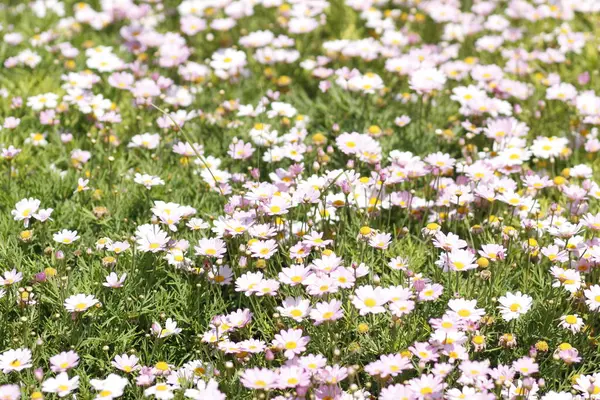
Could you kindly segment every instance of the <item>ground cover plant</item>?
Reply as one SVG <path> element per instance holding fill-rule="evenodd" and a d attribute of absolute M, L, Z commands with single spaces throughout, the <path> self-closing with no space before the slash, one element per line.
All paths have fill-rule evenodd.
<path fill-rule="evenodd" d="M 600 3 L 596 0 L 144 0 L 104 0 L 84 2 L 39 0 L 31 2 L 5 1 L 0 6 L 0 301 L 0 399 L 338 399 L 475 399 L 600 399 L 600 257 L 599 160 L 600 88 L 599 63 Z"/>

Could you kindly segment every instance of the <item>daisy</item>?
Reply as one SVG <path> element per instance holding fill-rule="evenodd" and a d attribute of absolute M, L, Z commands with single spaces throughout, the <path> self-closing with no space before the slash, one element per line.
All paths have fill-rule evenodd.
<path fill-rule="evenodd" d="M 421 301 L 434 301 L 438 299 L 442 295 L 444 288 L 442 285 L 436 283 L 434 284 L 426 284 L 423 288 L 418 294 L 418 299 Z"/>
<path fill-rule="evenodd" d="M 338 399 L 342 399 L 343 393 L 339 386 L 335 385 L 319 385 L 315 390 L 315 399 L 317 400 Z"/>
<path fill-rule="evenodd" d="M 197 381 L 195 389 L 186 389 L 185 393 L 184 393 L 186 397 L 196 400 L 203 400 L 207 399 L 216 400 L 226 400 L 226 396 L 218 389 L 218 383 L 212 378 L 207 381 L 201 380 Z"/>
<path fill-rule="evenodd" d="M 122 396 L 125 388 L 129 383 L 127 379 L 115 374 L 111 374 L 103 380 L 97 379 L 90 379 L 90 385 L 98 392 L 96 399 L 105 399 L 110 400 Z"/>
<path fill-rule="evenodd" d="M 528 312 L 532 306 L 533 300 L 529 295 L 525 295 L 520 292 L 512 293 L 508 292 L 506 295 L 499 298 L 498 301 L 501 304 L 498 308 L 504 320 L 509 321 L 515 319 Z"/>
<path fill-rule="evenodd" d="M 151 224 L 146 224 L 138 227 L 135 234 L 136 236 L 136 242 L 140 251 L 145 252 L 150 252 L 155 253 L 165 249 L 170 239 L 166 232 L 163 231 L 159 226 Z"/>
<path fill-rule="evenodd" d="M 281 388 L 308 387 L 310 384 L 310 374 L 300 366 L 285 366 L 279 369 L 279 374 L 278 381 Z"/>
<path fill-rule="evenodd" d="M 272 344 L 276 347 L 280 349 L 284 350 L 284 354 L 286 358 L 291 359 L 295 357 L 301 353 L 306 350 L 306 346 L 311 339 L 307 336 L 302 336 L 303 332 L 299 329 L 288 329 L 287 331 L 283 330 L 278 334 L 276 334 Z"/>
<path fill-rule="evenodd" d="M 479 251 L 479 254 L 483 257 L 488 259 L 492 261 L 503 260 L 505 257 L 506 249 L 502 245 L 492 244 L 482 245 L 482 250 Z"/>
<path fill-rule="evenodd" d="M 277 250 L 277 244 L 275 240 L 270 239 L 263 241 L 258 240 L 254 242 L 248 247 L 251 252 L 253 257 L 258 258 L 265 259 L 269 259 Z"/>
<path fill-rule="evenodd" d="M 139 359 L 134 355 L 121 354 L 123 355 L 117 355 L 111 363 L 112 366 L 124 372 L 129 373 L 136 370 L 140 369 L 140 366 L 138 364 Z"/>
<path fill-rule="evenodd" d="M 79 239 L 80 238 L 77 233 L 77 231 L 73 231 L 65 229 L 63 229 L 63 230 L 56 233 L 53 236 L 54 241 L 64 244 L 70 244 Z"/>
<path fill-rule="evenodd" d="M 23 275 L 15 269 L 10 270 L 12 271 L 5 271 L 0 278 L 0 286 L 10 286 L 21 281 L 23 279 Z"/>
<path fill-rule="evenodd" d="M 233 277 L 233 271 L 230 266 L 225 265 L 220 267 L 215 271 L 213 271 L 213 275 L 212 280 L 220 285 L 228 285 L 232 283 Z M 209 276 L 210 279 L 210 273 Z"/>
<path fill-rule="evenodd" d="M 255 288 L 254 293 L 257 296 L 263 296 L 267 295 L 272 296 L 276 295 L 280 285 L 279 281 L 272 279 L 264 279 L 258 283 Z"/>
<path fill-rule="evenodd" d="M 24 369 L 31 368 L 32 366 L 32 354 L 30 350 L 26 348 L 20 348 L 15 350 L 11 349 L 3 352 L 0 356 L 0 367 L 3 373 L 7 374 L 14 371 L 18 372 Z"/>
<path fill-rule="evenodd" d="M 262 341 L 254 339 L 250 339 L 240 342 L 239 343 L 240 349 L 245 352 L 254 353 L 254 354 L 263 352 L 266 348 L 266 344 Z"/>
<path fill-rule="evenodd" d="M 332 240 L 323 240 L 323 233 L 317 232 L 311 232 L 311 233 L 304 235 L 302 243 L 310 248 L 323 248 L 332 243 Z"/>
<path fill-rule="evenodd" d="M 310 306 L 310 301 L 301 297 L 286 297 L 281 306 L 277 307 L 277 309 L 281 314 L 282 316 L 294 319 L 295 321 L 300 322 L 308 315 L 311 309 Z"/>
<path fill-rule="evenodd" d="M 321 296 L 330 293 L 334 293 L 338 292 L 339 288 L 336 280 L 328 275 L 318 276 L 315 274 L 311 274 L 307 279 L 305 283 L 307 292 L 312 296 Z"/>
<path fill-rule="evenodd" d="M 408 381 L 408 388 L 413 394 L 417 399 L 433 399 L 441 397 L 440 393 L 443 389 L 443 382 L 441 377 L 438 377 L 431 374 L 423 375 L 412 379 Z"/>
<path fill-rule="evenodd" d="M 0 398 L 8 400 L 19 400 L 21 397 L 21 388 L 19 385 L 13 384 L 6 384 L 4 385 L 0 385 Z M 33 394 L 32 397 L 33 399 Z"/>
<path fill-rule="evenodd" d="M 421 94 L 425 93 L 429 93 L 433 91 L 442 89 L 447 80 L 446 74 L 435 68 L 422 68 L 410 74 L 409 84 L 410 88 Z"/>
<path fill-rule="evenodd" d="M 249 272 L 244 274 L 237 278 L 235 284 L 236 286 L 235 291 L 244 292 L 246 296 L 250 296 L 255 292 L 257 287 L 262 281 L 264 277 L 262 272 Z"/>
<path fill-rule="evenodd" d="M 243 386 L 249 389 L 265 390 L 269 390 L 275 388 L 278 376 L 275 372 L 270 370 L 266 368 L 254 368 L 250 369 L 247 369 L 242 372 L 240 376 L 240 380 Z"/>
<path fill-rule="evenodd" d="M 437 262 L 442 262 L 443 268 L 446 272 L 446 270 L 458 271 L 458 272 L 465 271 L 477 268 L 476 259 L 475 255 L 470 251 L 461 249 L 457 249 L 448 253 L 440 255 L 440 260 Z"/>
<path fill-rule="evenodd" d="M 440 357 L 437 353 L 436 348 L 427 342 L 414 342 L 413 346 L 409 347 L 409 351 L 418 357 L 421 361 L 426 362 L 436 360 Z"/>
<path fill-rule="evenodd" d="M 15 209 L 11 211 L 11 213 L 15 221 L 24 221 L 24 227 L 27 228 L 29 224 L 29 221 L 40 207 L 41 201 L 37 199 L 31 198 L 21 200 L 15 204 Z"/>
<path fill-rule="evenodd" d="M 403 257 L 397 257 L 390 259 L 388 265 L 391 269 L 396 270 L 400 270 L 404 271 L 407 270 L 409 264 L 409 260 L 407 258 Z"/>
<path fill-rule="evenodd" d="M 331 321 L 335 321 L 343 317 L 344 313 L 342 307 L 342 302 L 334 299 L 330 300 L 332 301 L 317 303 L 315 306 L 310 312 L 310 318 L 315 321 L 315 325 L 319 325 L 325 322 Z"/>
<path fill-rule="evenodd" d="M 119 288 L 123 287 L 123 284 L 128 274 L 124 273 L 119 277 L 115 272 L 111 272 L 107 277 L 106 275 L 105 281 L 102 286 L 113 288 Z"/>
<path fill-rule="evenodd" d="M 175 387 L 169 384 L 162 382 L 160 382 L 144 390 L 144 396 L 153 396 L 157 399 L 162 400 L 168 400 L 173 399 L 175 395 L 174 395 L 173 391 Z"/>
<path fill-rule="evenodd" d="M 411 118 L 410 117 L 406 115 L 401 115 L 403 116 L 397 117 L 395 118 L 394 122 L 397 126 L 401 127 L 405 127 L 406 126 L 411 122 Z"/>
<path fill-rule="evenodd" d="M 194 231 L 197 230 L 207 229 L 211 226 L 209 224 L 200 218 L 191 218 L 187 223 L 186 225 L 189 229 Z"/>
<path fill-rule="evenodd" d="M 460 298 L 458 299 L 451 299 L 448 303 L 448 308 L 452 311 L 452 315 L 456 316 L 460 320 L 464 320 L 468 321 L 475 322 L 479 321 L 485 314 L 485 310 L 483 309 L 476 308 L 477 300 L 468 300 Z"/>
<path fill-rule="evenodd" d="M 565 315 L 561 316 L 559 326 L 563 328 L 567 329 L 574 333 L 580 332 L 584 325 L 583 319 L 576 314 Z"/>
<path fill-rule="evenodd" d="M 52 109 L 56 107 L 58 103 L 57 103 L 59 96 L 53 93 L 46 93 L 35 96 L 29 97 L 27 101 L 27 106 L 31 108 L 35 111 L 41 110 L 45 108 Z"/>
<path fill-rule="evenodd" d="M 160 185 L 164 185 L 166 183 L 160 177 L 147 174 L 144 174 L 136 173 L 134 178 L 134 182 L 140 184 L 144 186 L 149 190 L 154 186 Z"/>
<path fill-rule="evenodd" d="M 144 133 L 145 134 L 135 135 L 131 138 L 130 144 L 129 142 L 128 147 L 133 147 L 144 148 L 152 150 L 157 148 L 160 142 L 160 135 L 156 134 Z"/>
<path fill-rule="evenodd" d="M 110 241 L 112 242 L 106 244 L 106 249 L 113 252 L 117 254 L 121 254 L 122 253 L 130 248 L 130 246 L 129 242 L 122 241 L 118 241 L 114 242 Z"/>
<path fill-rule="evenodd" d="M 584 295 L 586 299 L 586 303 L 590 310 L 593 311 L 600 309 L 600 285 L 591 285 L 588 289 L 584 290 Z"/>
<path fill-rule="evenodd" d="M 304 266 L 300 264 L 294 264 L 289 267 L 282 268 L 281 272 L 279 272 L 278 276 L 281 283 L 286 284 L 291 286 L 295 286 L 304 283 L 311 274 L 311 268 Z"/>
<path fill-rule="evenodd" d="M 49 378 L 45 380 L 42 384 L 42 391 L 48 393 L 56 393 L 60 398 L 68 396 L 71 392 L 77 389 L 79 385 L 79 376 L 74 376 L 73 378 L 69 378 L 66 372 L 62 372 L 54 378 Z"/>
<path fill-rule="evenodd" d="M 381 390 L 380 396 L 380 400 L 388 400 L 409 399 L 413 395 L 406 386 L 402 384 L 395 384 L 386 387 Z"/>
<path fill-rule="evenodd" d="M 65 308 L 70 312 L 77 313 L 83 312 L 95 305 L 99 303 L 97 299 L 92 295 L 80 294 L 76 294 L 78 295 L 73 295 L 67 298 L 64 303 Z"/>
<path fill-rule="evenodd" d="M 219 258 L 223 258 L 223 257 L 227 251 L 225 243 L 223 240 L 216 238 L 212 239 L 208 238 L 201 238 L 198 245 L 194 247 L 196 254 L 202 256 L 206 256 Z"/>
<path fill-rule="evenodd" d="M 54 372 L 65 372 L 72 368 L 76 367 L 79 363 L 79 355 L 72 350 L 68 352 L 62 352 L 50 358 L 51 370 Z"/>
<path fill-rule="evenodd" d="M 342 267 L 338 268 L 330 274 L 330 278 L 333 279 L 337 286 L 341 288 L 347 289 L 353 287 L 358 276 L 357 270 L 349 267 Z"/>
<path fill-rule="evenodd" d="M 369 239 L 369 245 L 372 247 L 383 250 L 386 250 L 391 242 L 391 235 L 388 233 L 378 233 L 374 235 Z"/>
<path fill-rule="evenodd" d="M 34 132 L 36 133 L 31 133 L 29 137 L 25 140 L 25 143 L 31 144 L 34 146 L 38 147 L 43 147 L 47 145 L 48 145 L 47 137 L 47 133 Z"/>
<path fill-rule="evenodd" d="M 153 323 L 151 329 L 151 333 L 155 335 L 155 336 L 159 338 L 163 338 L 181 333 L 182 329 L 177 327 L 177 322 L 170 318 L 165 321 L 165 326 L 163 329 L 160 324 L 156 322 Z"/>
<path fill-rule="evenodd" d="M 382 313 L 387 310 L 383 307 L 388 301 L 388 294 L 386 290 L 380 287 L 373 288 L 372 286 L 368 285 L 366 286 L 362 286 L 357 288 L 352 298 L 352 303 L 359 311 L 362 316 L 371 313 Z"/>
<path fill-rule="evenodd" d="M 513 362 L 513 368 L 523 376 L 527 376 L 535 374 L 539 371 L 539 367 L 535 360 L 529 357 L 523 357 Z"/>
<path fill-rule="evenodd" d="M 79 178 L 78 181 L 77 187 L 73 193 L 76 194 L 80 192 L 86 191 L 90 189 L 88 185 L 89 183 L 89 179 L 87 179 Z"/>

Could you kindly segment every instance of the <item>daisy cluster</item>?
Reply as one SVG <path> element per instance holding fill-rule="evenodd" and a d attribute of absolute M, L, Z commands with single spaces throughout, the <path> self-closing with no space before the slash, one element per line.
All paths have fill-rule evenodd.
<path fill-rule="evenodd" d="M 0 6 L 1 63 L 0 92 L 0 388 L 1 400 L 70 398 L 97 399 L 196 399 L 567 400 L 600 399 L 600 243 L 599 172 L 600 78 L 598 74 L 600 10 L 599 0 L 137 0 L 35 0 Z"/>

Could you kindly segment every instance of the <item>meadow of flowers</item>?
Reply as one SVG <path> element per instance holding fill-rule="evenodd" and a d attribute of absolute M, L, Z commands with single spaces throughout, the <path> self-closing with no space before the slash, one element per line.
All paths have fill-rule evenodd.
<path fill-rule="evenodd" d="M 600 0 L 231 0 L 36 0 L 3 2 L 0 6 L 0 369 L 0 399 L 221 399 L 546 400 L 600 399 L 600 236 L 600 135 Z"/>

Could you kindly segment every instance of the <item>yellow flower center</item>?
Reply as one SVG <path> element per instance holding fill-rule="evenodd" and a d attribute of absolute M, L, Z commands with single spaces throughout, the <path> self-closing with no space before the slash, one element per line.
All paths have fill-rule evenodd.
<path fill-rule="evenodd" d="M 370 308 L 375 307 L 377 303 L 375 299 L 371 298 L 367 298 L 364 302 L 365 305 Z"/>
<path fill-rule="evenodd" d="M 471 311 L 467 309 L 460 309 L 457 314 L 462 317 L 469 317 L 471 315 Z"/>
<path fill-rule="evenodd" d="M 292 350 L 297 348 L 297 343 L 292 341 L 285 343 L 285 348 L 289 350 Z"/>
<path fill-rule="evenodd" d="M 566 322 L 571 325 L 577 323 L 577 317 L 573 315 L 568 315 L 567 317 L 566 315 L 565 322 Z"/>

